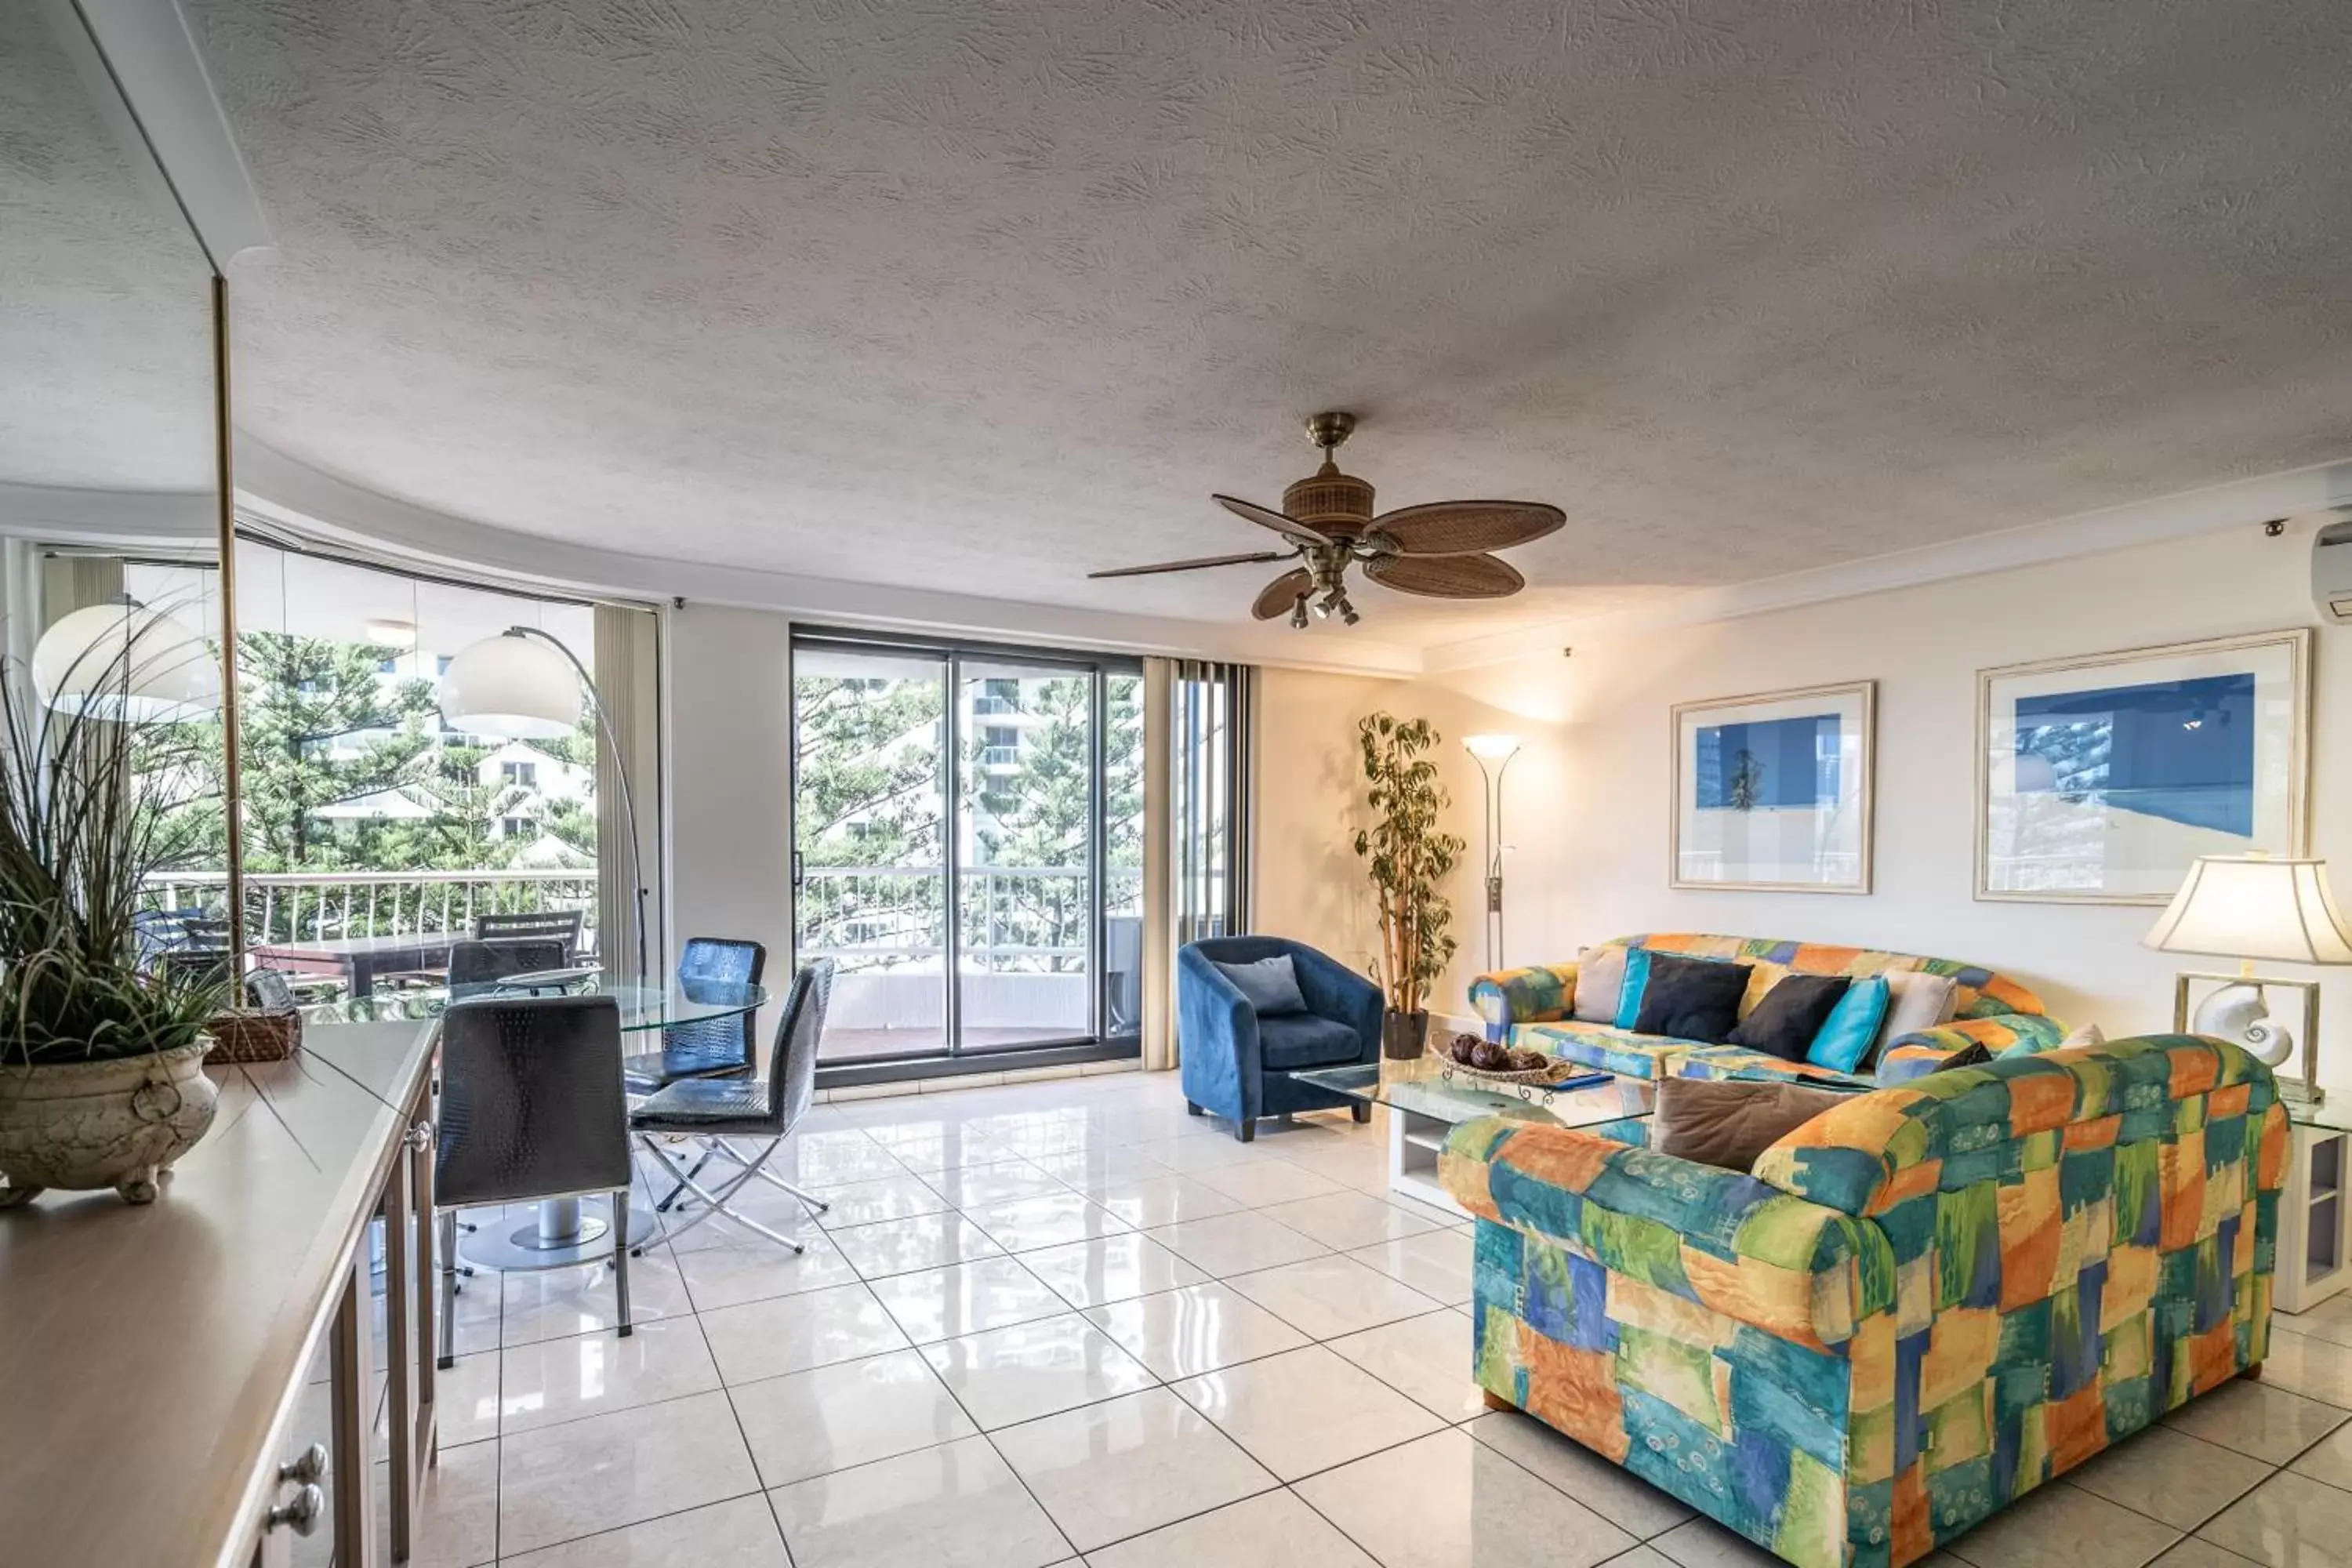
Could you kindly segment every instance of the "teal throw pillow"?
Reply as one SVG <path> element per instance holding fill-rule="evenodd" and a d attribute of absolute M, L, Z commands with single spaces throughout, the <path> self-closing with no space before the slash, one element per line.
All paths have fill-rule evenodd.
<path fill-rule="evenodd" d="M 1646 948 L 1627 949 L 1619 1000 L 1613 1024 L 1616 1028 L 1631 1031 L 1634 1028 L 1651 971 L 1652 954 Z"/>
<path fill-rule="evenodd" d="M 1809 1063 L 1842 1072 L 1858 1072 L 1875 1039 L 1890 1001 L 1890 985 L 1883 975 L 1854 981 L 1816 1035 L 1805 1057 Z"/>

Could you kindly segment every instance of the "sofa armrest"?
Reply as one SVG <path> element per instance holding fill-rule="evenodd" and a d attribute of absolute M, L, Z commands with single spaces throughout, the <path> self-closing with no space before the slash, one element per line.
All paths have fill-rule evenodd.
<path fill-rule="evenodd" d="M 1450 1194 L 1483 1221 L 1505 1225 L 1580 1252 L 1610 1269 L 1785 1340 L 1816 1348 L 1844 1342 L 1861 1320 L 1894 1304 L 1895 1269 L 1891 1247 L 1881 1229 L 1741 1173 L 1706 1166 L 1578 1130 L 1489 1118 L 1454 1127 L 1441 1153 L 1441 1176 Z"/>
<path fill-rule="evenodd" d="M 2056 1048 L 2065 1037 L 2065 1026 L 2044 1015 L 2011 1013 L 1959 1020 L 1930 1029 L 1912 1032 L 1889 1042 L 1882 1050 L 1874 1073 L 1880 1085 L 1906 1082 L 1936 1071 L 1951 1055 L 1979 1043 L 1993 1056 L 2036 1054 Z"/>
<path fill-rule="evenodd" d="M 1510 1029 L 1517 1025 L 1566 1019 L 1572 1006 L 1579 964 L 1572 963 L 1532 966 L 1476 975 L 1469 984 L 1469 1001 L 1485 1024 L 1487 1039 L 1498 1042 L 1507 1039 Z"/>

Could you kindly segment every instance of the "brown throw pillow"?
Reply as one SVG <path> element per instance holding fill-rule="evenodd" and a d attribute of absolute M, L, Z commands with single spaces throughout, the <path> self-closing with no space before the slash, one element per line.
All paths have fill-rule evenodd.
<path fill-rule="evenodd" d="M 1762 1152 L 1786 1134 L 1829 1110 L 1853 1099 L 1853 1094 L 1772 1081 L 1717 1080 L 1669 1078 L 1658 1082 L 1649 1136 L 1651 1148 L 1661 1153 L 1744 1173 L 1749 1172 Z"/>

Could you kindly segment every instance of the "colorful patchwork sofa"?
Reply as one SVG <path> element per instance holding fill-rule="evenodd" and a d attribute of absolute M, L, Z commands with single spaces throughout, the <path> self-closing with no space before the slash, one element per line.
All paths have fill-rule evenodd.
<path fill-rule="evenodd" d="M 1862 976 L 1900 970 L 1920 970 L 1957 979 L 1955 1016 L 1944 1026 L 1887 1040 L 1866 1075 L 1851 1075 L 1737 1047 L 1639 1034 L 1571 1017 L 1579 963 L 1534 965 L 1475 977 L 1469 998 L 1490 1039 L 1538 1049 L 1622 1078 L 1775 1078 L 1844 1082 L 1897 1083 L 1933 1072 L 1953 1054 L 1979 1043 L 1995 1055 L 2036 1053 L 2055 1047 L 2067 1033 L 2030 989 L 1982 967 L 1950 960 L 1843 946 L 1720 935 L 1676 933 L 1626 936 L 1601 944 L 1741 963 L 1760 970 L 1749 987 L 1743 1016 L 1780 973 Z"/>
<path fill-rule="evenodd" d="M 1651 1152 L 1637 1121 L 1582 1131 L 1492 1118 L 1454 1128 L 1440 1158 L 1445 1187 L 1475 1215 L 1474 1371 L 1492 1404 L 1523 1410 L 1801 1568 L 1901 1568 L 2194 1396 L 2257 1368 L 2267 1352 L 2277 1217 L 2289 1133 L 2269 1069 L 2233 1045 L 2162 1035 L 2003 1059 L 1855 1096 L 1769 1147 L 1748 1176 Z"/>

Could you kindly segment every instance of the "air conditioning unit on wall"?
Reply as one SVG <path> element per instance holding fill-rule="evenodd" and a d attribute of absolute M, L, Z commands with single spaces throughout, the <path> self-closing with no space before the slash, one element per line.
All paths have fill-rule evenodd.
<path fill-rule="evenodd" d="M 2312 556 L 2313 597 L 2323 620 L 2333 624 L 2352 625 L 2352 508 L 2339 507 L 2332 510 L 2315 531 Z"/>

